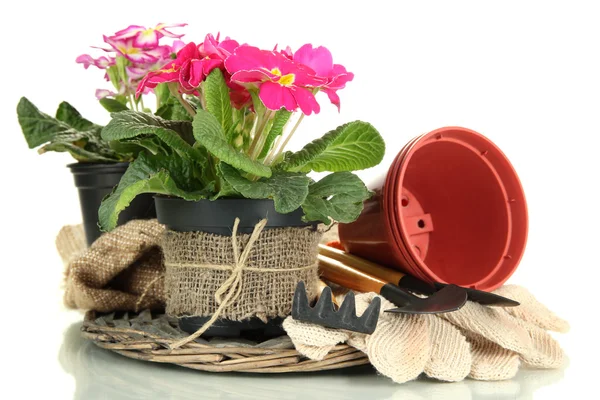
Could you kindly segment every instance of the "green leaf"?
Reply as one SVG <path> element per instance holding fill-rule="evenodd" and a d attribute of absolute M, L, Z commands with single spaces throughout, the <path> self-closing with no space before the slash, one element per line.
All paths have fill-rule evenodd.
<path fill-rule="evenodd" d="M 270 178 L 262 178 L 257 181 L 252 181 L 245 178 L 236 169 L 229 165 L 221 162 L 219 167 L 224 178 L 231 186 L 232 188 L 246 198 L 255 199 L 273 199 L 276 211 L 283 214 L 291 212 L 299 208 L 305 200 L 308 194 L 308 186 L 311 180 L 305 174 L 280 171 L 275 171 Z"/>
<path fill-rule="evenodd" d="M 116 65 L 114 65 L 106 69 L 106 71 L 110 81 L 116 89 L 119 89 L 119 81 L 120 83 L 119 73 Z"/>
<path fill-rule="evenodd" d="M 115 189 L 103 201 L 99 209 L 99 223 L 102 230 L 109 231 L 115 228 L 117 224 L 119 213 L 126 208 L 137 195 L 144 193 L 151 193 L 175 196 L 188 200 L 196 200 L 207 198 L 211 192 L 204 189 L 197 178 L 199 165 L 195 161 L 169 155 L 151 156 L 141 153 L 139 157 L 131 163 Z"/>
<path fill-rule="evenodd" d="M 224 132 L 229 132 L 233 123 L 233 113 L 230 100 L 228 87 L 220 69 L 216 68 L 208 75 L 203 85 L 203 91 L 206 101 L 206 108 L 217 120 L 221 125 Z"/>
<path fill-rule="evenodd" d="M 99 100 L 100 104 L 108 111 L 112 113 L 113 112 L 118 112 L 128 110 L 128 107 L 115 99 L 114 99 L 106 97 Z"/>
<path fill-rule="evenodd" d="M 253 160 L 244 153 L 240 152 L 227 142 L 226 138 L 221 125 L 217 119 L 210 113 L 204 110 L 198 109 L 193 122 L 193 131 L 195 139 L 213 155 L 222 161 L 242 171 L 262 177 L 267 177 L 271 176 L 271 169 L 263 164 Z"/>
<path fill-rule="evenodd" d="M 76 160 L 84 162 L 115 162 L 115 158 L 107 157 L 103 156 L 94 152 L 89 151 L 76 145 L 72 143 L 68 142 L 53 141 L 53 142 L 46 145 L 40 148 L 37 153 L 42 154 L 50 151 L 61 152 L 67 152 L 71 154 Z"/>
<path fill-rule="evenodd" d="M 169 121 L 147 113 L 129 110 L 111 114 L 112 119 L 107 126 L 102 129 L 102 138 L 109 141 L 129 139 L 137 137 L 141 135 L 154 135 L 171 148 L 183 157 L 193 158 L 197 156 L 197 152 L 192 147 L 190 143 L 193 139 L 191 137 L 191 124 L 186 121 Z"/>
<path fill-rule="evenodd" d="M 60 103 L 56 113 L 56 119 L 60 121 L 64 122 L 70 126 L 78 130 L 88 130 L 98 126 L 88 120 L 82 117 L 80 113 L 71 105 L 67 102 L 63 102 Z"/>
<path fill-rule="evenodd" d="M 22 97 L 17 106 L 18 121 L 21 126 L 23 133 L 28 144 L 29 148 L 34 148 L 50 141 L 59 134 L 64 133 L 76 133 L 69 125 L 50 116 L 42 112 L 26 98 Z"/>
<path fill-rule="evenodd" d="M 249 90 L 252 99 L 253 105 L 254 110 L 256 115 L 264 115 L 266 111 L 266 108 L 264 104 L 260 99 L 257 90 Z"/>
<path fill-rule="evenodd" d="M 157 85 L 154 89 L 154 93 L 157 99 L 158 103 L 158 104 L 162 105 L 166 103 L 168 103 L 167 102 L 171 96 L 170 89 L 169 91 L 168 83 L 162 83 Z"/>
<path fill-rule="evenodd" d="M 272 125 L 267 136 L 265 143 L 261 152 L 258 159 L 264 159 L 267 155 L 271 148 L 274 142 L 283 132 L 284 128 L 290 117 L 292 113 L 282 108 L 276 112 L 272 122 Z"/>
<path fill-rule="evenodd" d="M 383 139 L 376 129 L 370 124 L 362 121 L 354 121 L 341 126 L 308 144 L 301 150 L 286 157 L 281 167 L 286 170 L 308 172 L 312 170 L 317 172 L 330 171 L 335 172 L 360 170 L 375 166 L 382 161 L 385 151 L 385 144 Z"/>
<path fill-rule="evenodd" d="M 339 222 L 348 223 L 355 221 L 360 214 L 363 208 L 363 202 L 371 196 L 371 192 L 366 187 L 359 177 L 349 172 L 337 172 L 326 176 L 318 182 L 312 183 L 309 187 L 309 193 L 302 206 L 305 215 L 303 219 L 307 221 L 321 221 L 329 225 L 332 219 Z"/>
<path fill-rule="evenodd" d="M 108 143 L 102 140 L 100 136 L 101 127 L 83 118 L 76 109 L 66 102 L 61 103 L 57 111 L 57 119 L 42 112 L 27 99 L 23 97 L 19 102 L 17 108 L 18 119 L 29 148 L 34 148 L 42 145 L 46 145 L 38 151 L 42 153 L 49 151 L 69 152 L 77 159 L 81 161 L 118 161 L 124 159 L 109 147 Z"/>

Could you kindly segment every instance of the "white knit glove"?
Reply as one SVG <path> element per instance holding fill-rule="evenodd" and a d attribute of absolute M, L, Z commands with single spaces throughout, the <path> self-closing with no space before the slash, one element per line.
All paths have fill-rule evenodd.
<path fill-rule="evenodd" d="M 470 343 L 472 350 L 472 364 L 469 377 L 480 380 L 498 380 L 511 378 L 518 372 L 520 361 L 527 366 L 538 368 L 557 368 L 563 364 L 564 353 L 557 342 L 546 331 L 566 332 L 569 328 L 568 323 L 555 315 L 529 293 L 525 288 L 514 285 L 508 285 L 497 289 L 495 293 L 521 302 L 521 306 L 506 308 L 488 307 L 475 303 L 469 302 L 461 309 L 452 313 L 441 314 L 438 316 L 458 327 Z"/>
<path fill-rule="evenodd" d="M 514 308 L 492 308 L 469 302 L 461 310 L 451 313 L 432 315 L 389 314 L 383 310 L 396 307 L 383 298 L 380 317 L 376 330 L 370 335 L 326 328 L 317 325 L 298 322 L 289 317 L 282 324 L 299 352 L 312 359 L 322 359 L 337 344 L 345 342 L 367 354 L 374 367 L 381 373 L 400 383 L 415 379 L 423 372 L 429 377 L 444 381 L 459 381 L 467 377 L 479 380 L 500 380 L 512 378 L 518 371 L 520 360 L 527 365 L 539 368 L 558 368 L 563 362 L 563 353 L 558 344 L 545 330 L 564 332 L 568 331 L 568 323 L 556 316 L 534 298 L 526 289 L 516 286 L 506 286 L 494 292 L 516 300 L 522 305 Z M 361 315 L 376 295 L 372 293 L 356 295 L 357 315 Z"/>
<path fill-rule="evenodd" d="M 370 335 L 323 327 L 318 325 L 300 322 L 289 317 L 284 321 L 283 326 L 299 352 L 309 358 L 318 360 L 323 358 L 337 344 L 345 342 L 367 354 L 372 365 L 382 374 L 389 377 L 397 383 L 402 383 L 416 378 L 423 372 L 434 378 L 451 381 L 464 379 L 470 369 L 470 355 L 468 343 L 455 327 L 445 321 L 429 316 L 385 313 L 384 311 L 397 306 L 382 298 L 380 317 L 375 331 Z M 361 315 L 376 295 L 372 293 L 356 295 L 356 315 Z M 442 342 L 446 346 L 439 346 Z"/>

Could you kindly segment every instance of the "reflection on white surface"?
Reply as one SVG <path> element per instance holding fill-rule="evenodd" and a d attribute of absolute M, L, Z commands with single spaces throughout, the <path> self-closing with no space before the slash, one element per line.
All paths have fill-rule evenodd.
<path fill-rule="evenodd" d="M 445 383 L 424 379 L 399 385 L 382 376 L 378 376 L 370 366 L 308 374 L 274 374 L 270 375 L 231 373 L 214 373 L 194 371 L 172 365 L 166 365 L 129 359 L 107 350 L 96 347 L 92 342 L 80 337 L 80 323 L 75 323 L 67 329 L 59 354 L 59 360 L 63 369 L 76 379 L 75 400 L 105 399 L 117 400 L 124 399 L 261 399 L 265 400 L 274 399 L 386 399 L 410 400 L 425 399 L 531 399 L 538 388 L 557 382 L 563 378 L 564 369 L 547 371 L 533 370 L 521 370 L 513 380 L 497 382 L 483 382 L 468 380 L 456 383 Z"/>

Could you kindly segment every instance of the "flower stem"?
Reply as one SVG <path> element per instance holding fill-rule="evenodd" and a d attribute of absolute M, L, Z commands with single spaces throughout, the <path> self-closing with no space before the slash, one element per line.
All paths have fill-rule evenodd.
<path fill-rule="evenodd" d="M 266 158 L 265 165 L 271 165 L 283 152 L 285 148 L 296 131 L 303 119 L 305 115 L 303 112 L 298 119 L 296 123 L 289 134 L 279 148 Z M 274 145 L 274 149 L 276 148 Z"/>
<path fill-rule="evenodd" d="M 259 156 L 266 141 L 267 133 L 265 128 L 268 124 L 275 111 L 267 109 L 263 117 L 260 122 L 260 124 L 257 129 L 254 139 L 249 150 L 251 159 L 255 160 Z"/>
<path fill-rule="evenodd" d="M 177 98 L 177 99 L 180 103 L 193 118 L 196 114 L 196 112 L 194 109 L 190 104 L 190 103 L 185 100 L 182 95 L 177 89 L 176 85 L 174 85 L 168 84 L 168 87 L 172 95 Z"/>

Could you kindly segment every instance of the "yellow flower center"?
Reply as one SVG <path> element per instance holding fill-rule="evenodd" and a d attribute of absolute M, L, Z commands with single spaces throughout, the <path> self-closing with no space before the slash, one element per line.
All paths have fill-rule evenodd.
<path fill-rule="evenodd" d="M 295 80 L 295 74 L 287 74 L 282 76 L 282 75 L 281 71 L 277 68 L 273 68 L 270 72 L 274 75 L 275 75 L 280 77 L 278 81 L 277 82 L 282 85 L 285 86 L 289 86 L 293 84 Z"/>
<path fill-rule="evenodd" d="M 133 47 L 127 48 L 123 46 L 117 46 L 118 49 L 121 53 L 126 54 L 135 54 L 139 53 L 140 50 L 137 48 Z"/>
<path fill-rule="evenodd" d="M 293 84 L 295 79 L 295 75 L 293 74 L 286 74 L 288 75 L 281 76 L 281 77 L 278 82 L 282 85 L 285 86 L 289 86 Z"/>
<path fill-rule="evenodd" d="M 170 69 L 161 69 L 160 72 L 167 73 L 175 72 L 176 70 L 176 68 L 175 63 L 172 63 Z"/>

